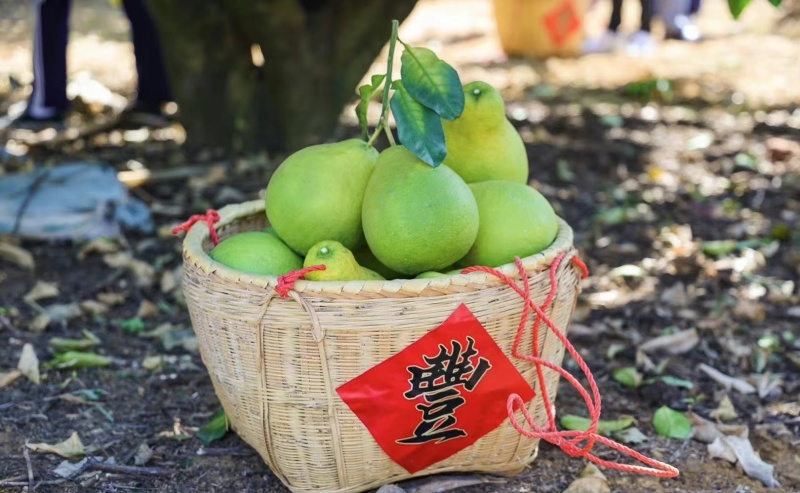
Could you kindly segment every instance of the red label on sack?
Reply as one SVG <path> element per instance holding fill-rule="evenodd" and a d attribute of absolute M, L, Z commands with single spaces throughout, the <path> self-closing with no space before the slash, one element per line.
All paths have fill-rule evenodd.
<path fill-rule="evenodd" d="M 566 0 L 561 4 L 546 15 L 544 21 L 551 41 L 557 46 L 562 45 L 572 35 L 580 30 L 581 26 L 581 22 L 575 6 L 572 0 Z"/>
<path fill-rule="evenodd" d="M 413 474 L 451 456 L 469 446 L 496 428 L 508 417 L 506 406 L 508 395 L 517 392 L 527 404 L 535 395 L 533 390 L 470 310 L 462 303 L 445 322 L 400 352 L 338 388 L 337 393 L 368 429 L 382 449 L 397 463 Z"/>

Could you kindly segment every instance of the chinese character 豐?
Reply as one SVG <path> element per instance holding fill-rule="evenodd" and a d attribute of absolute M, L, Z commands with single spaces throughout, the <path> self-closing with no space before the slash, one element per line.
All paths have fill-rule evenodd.
<path fill-rule="evenodd" d="M 422 420 L 417 426 L 412 436 L 396 441 L 402 444 L 418 444 L 434 441 L 441 442 L 468 435 L 465 431 L 456 427 L 457 419 L 454 414 L 457 408 L 463 405 L 467 400 L 461 395 L 460 387 L 471 392 L 478 384 L 491 366 L 488 360 L 478 356 L 477 365 L 473 364 L 472 358 L 478 355 L 478 350 L 474 348 L 475 339 L 467 336 L 467 345 L 463 349 L 460 342 L 453 340 L 451 352 L 443 345 L 439 343 L 439 353 L 434 357 L 422 356 L 428 367 L 411 366 L 407 368 L 412 377 L 409 379 L 410 389 L 403 394 L 408 399 L 415 399 L 420 396 L 424 397 L 425 403 L 416 404 L 416 408 L 422 412 Z"/>

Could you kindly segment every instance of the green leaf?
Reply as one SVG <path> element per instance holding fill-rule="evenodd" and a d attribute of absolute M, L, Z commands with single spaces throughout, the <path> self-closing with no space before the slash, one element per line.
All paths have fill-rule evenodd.
<path fill-rule="evenodd" d="M 661 381 L 666 384 L 672 386 L 676 387 L 685 388 L 691 390 L 694 388 L 694 383 L 688 380 L 683 379 L 669 375 L 661 376 Z"/>
<path fill-rule="evenodd" d="M 444 132 L 441 120 L 433 111 L 416 101 L 408 92 L 401 81 L 397 80 L 392 84 L 395 90 L 390 104 L 397 126 L 399 141 L 424 162 L 434 167 L 439 166 L 444 160 L 447 154 Z"/>
<path fill-rule="evenodd" d="M 229 428 L 227 417 L 224 411 L 220 411 L 206 424 L 199 429 L 196 436 L 205 443 L 208 444 L 223 437 L 227 432 Z"/>
<path fill-rule="evenodd" d="M 366 139 L 369 136 L 368 131 L 367 112 L 370 99 L 378 89 L 385 78 L 385 74 L 372 75 L 371 84 L 363 85 L 359 87 L 360 101 L 355 110 L 363 134 Z"/>
<path fill-rule="evenodd" d="M 738 19 L 744 10 L 750 2 L 750 0 L 728 0 L 729 7 L 730 11 L 735 19 Z"/>
<path fill-rule="evenodd" d="M 783 0 L 769 0 L 772 5 L 776 7 L 778 7 L 781 5 L 782 1 Z"/>
<path fill-rule="evenodd" d="M 64 369 L 73 369 L 108 366 L 111 364 L 111 359 L 92 352 L 67 351 L 58 355 L 50 361 L 41 366 L 45 369 L 53 368 Z"/>
<path fill-rule="evenodd" d="M 626 387 L 635 388 L 641 384 L 643 376 L 633 367 L 626 367 L 615 370 L 612 375 L 614 379 Z"/>
<path fill-rule="evenodd" d="M 624 417 L 617 420 L 600 420 L 598 423 L 598 434 L 606 435 L 623 430 L 633 425 L 634 421 L 634 417 Z M 591 423 L 591 419 L 574 415 L 565 415 L 560 418 L 560 423 L 566 430 L 575 430 L 584 431 L 588 429 Z"/>
<path fill-rule="evenodd" d="M 453 120 L 457 118 L 462 114 L 465 104 L 465 99 L 461 82 L 457 72 L 453 67 L 437 57 L 433 51 L 425 48 L 406 47 L 401 57 L 401 79 L 409 94 L 418 102 L 431 109 L 444 119 Z"/>
<path fill-rule="evenodd" d="M 137 316 L 133 318 L 122 320 L 119 326 L 123 329 L 132 334 L 137 334 L 145 329 L 145 324 L 143 320 Z"/>
<path fill-rule="evenodd" d="M 72 339 L 57 337 L 51 338 L 48 343 L 51 348 L 56 352 L 73 351 L 78 351 L 88 349 L 101 343 L 100 339 L 90 331 L 86 330 L 83 331 L 84 339 Z"/>
<path fill-rule="evenodd" d="M 663 406 L 656 411 L 654 416 L 653 423 L 655 429 L 658 434 L 669 438 L 682 439 L 689 439 L 692 435 L 692 426 L 690 421 L 681 413 L 666 406 Z"/>

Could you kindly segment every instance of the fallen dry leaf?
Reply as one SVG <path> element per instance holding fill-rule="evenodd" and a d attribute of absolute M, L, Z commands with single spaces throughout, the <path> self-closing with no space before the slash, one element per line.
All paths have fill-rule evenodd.
<path fill-rule="evenodd" d="M 102 237 L 93 240 L 82 247 L 78 254 L 78 259 L 82 260 L 86 258 L 89 254 L 96 253 L 106 254 L 119 252 L 121 248 L 114 240 Z"/>
<path fill-rule="evenodd" d="M 710 412 L 709 414 L 711 418 L 721 421 L 727 421 L 732 420 L 738 417 L 738 416 L 728 395 L 727 394 L 723 396 L 718 407 Z"/>
<path fill-rule="evenodd" d="M 161 355 L 154 356 L 145 357 L 142 363 L 142 367 L 148 370 L 152 371 L 156 371 L 162 368 L 166 363 L 166 359 Z"/>
<path fill-rule="evenodd" d="M 32 332 L 36 333 L 40 333 L 44 331 L 48 327 L 51 322 L 51 318 L 45 313 L 42 313 L 33 318 L 28 325 L 28 329 Z"/>
<path fill-rule="evenodd" d="M 30 343 L 26 343 L 23 347 L 19 362 L 17 368 L 26 378 L 35 384 L 40 384 L 39 361 L 33 347 Z"/>
<path fill-rule="evenodd" d="M 686 353 L 696 346 L 699 342 L 699 337 L 695 328 L 685 330 L 651 339 L 640 345 L 639 349 L 645 352 L 664 352 L 668 354 L 675 355 Z"/>
<path fill-rule="evenodd" d="M 573 481 L 563 493 L 610 493 L 610 488 L 607 479 L 597 467 L 590 462 L 581 473 L 580 477 Z"/>
<path fill-rule="evenodd" d="M 140 305 L 134 318 L 146 318 L 154 316 L 158 313 L 158 309 L 155 304 L 148 300 L 142 300 Z"/>
<path fill-rule="evenodd" d="M 661 301 L 673 307 L 681 308 L 688 306 L 690 300 L 685 285 L 681 282 L 679 282 L 663 291 L 660 297 Z"/>
<path fill-rule="evenodd" d="M 0 372 L 0 388 L 3 388 L 9 386 L 21 376 L 22 376 L 22 372 L 19 370 L 13 370 L 9 372 Z"/>
<path fill-rule="evenodd" d="M 784 383 L 782 379 L 771 374 L 770 372 L 755 376 L 755 381 L 758 394 L 761 399 L 765 398 L 774 391 L 780 391 L 780 390 Z"/>
<path fill-rule="evenodd" d="M 734 313 L 739 317 L 744 318 L 756 324 L 759 324 L 763 322 L 766 316 L 766 310 L 764 304 L 750 300 L 739 300 L 734 308 Z"/>
<path fill-rule="evenodd" d="M 67 304 L 56 304 L 50 305 L 44 308 L 44 312 L 50 319 L 54 323 L 59 323 L 68 321 L 81 316 L 82 312 L 79 305 L 76 303 L 69 303 Z"/>
<path fill-rule="evenodd" d="M 43 453 L 52 453 L 68 459 L 80 458 L 86 455 L 84 447 L 76 431 L 71 436 L 66 440 L 54 445 L 43 443 L 26 444 L 26 447 L 34 452 Z"/>
<path fill-rule="evenodd" d="M 175 271 L 166 270 L 162 275 L 160 281 L 160 286 L 161 292 L 166 294 L 171 292 L 177 287 L 178 283 L 176 277 Z"/>
<path fill-rule="evenodd" d="M 694 439 L 703 443 L 712 443 L 718 437 L 724 435 L 731 435 L 745 437 L 749 436 L 749 428 L 745 425 L 730 425 L 715 423 L 704 418 L 694 413 L 690 413 L 689 417 L 694 430 Z"/>
<path fill-rule="evenodd" d="M 754 386 L 742 379 L 735 378 L 727 375 L 703 363 L 701 363 L 698 368 L 705 373 L 711 378 L 728 389 L 734 389 L 741 393 L 748 394 L 756 392 L 756 388 Z"/>
<path fill-rule="evenodd" d="M 723 440 L 723 436 L 718 436 L 713 442 L 707 445 L 707 451 L 712 458 L 720 458 L 732 463 L 736 463 L 737 459 L 736 454 L 727 445 Z"/>
<path fill-rule="evenodd" d="M 154 284 L 156 271 L 150 264 L 134 258 L 126 252 L 118 252 L 104 255 L 103 260 L 109 267 L 116 268 L 121 268 L 129 270 L 134 276 L 136 280 L 136 284 L 140 287 L 148 287 Z"/>
<path fill-rule="evenodd" d="M 719 437 L 713 442 L 708 447 L 709 454 L 713 457 L 719 457 L 732 462 L 738 461 L 739 464 L 748 476 L 760 480 L 766 487 L 779 487 L 780 483 L 773 476 L 774 466 L 763 461 L 754 450 L 748 438 L 724 435 Z"/>
<path fill-rule="evenodd" d="M 102 315 L 107 313 L 109 309 L 108 305 L 102 302 L 94 300 L 85 300 L 79 304 L 82 311 L 87 314 L 93 316 L 97 316 Z"/>
<path fill-rule="evenodd" d="M 101 302 L 107 305 L 112 306 L 125 302 L 127 298 L 124 294 L 118 293 L 101 293 L 97 295 L 97 299 Z"/>
<path fill-rule="evenodd" d="M 43 299 L 55 297 L 60 293 L 56 283 L 50 283 L 42 281 L 37 281 L 33 288 L 23 297 L 23 300 L 30 303 Z"/>
<path fill-rule="evenodd" d="M 143 466 L 149 462 L 153 455 L 153 451 L 147 444 L 143 442 L 139 447 L 136 452 L 134 456 L 134 462 L 136 466 Z"/>
<path fill-rule="evenodd" d="M 0 259 L 27 270 L 33 270 L 35 267 L 34 259 L 31 253 L 20 247 L 8 243 L 0 242 Z"/>

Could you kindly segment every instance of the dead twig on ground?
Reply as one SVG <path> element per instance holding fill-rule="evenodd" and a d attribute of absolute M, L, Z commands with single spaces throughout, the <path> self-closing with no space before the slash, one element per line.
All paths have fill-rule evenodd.
<path fill-rule="evenodd" d="M 87 458 L 83 465 L 69 477 L 74 478 L 88 471 L 97 471 L 115 474 L 141 476 L 165 476 L 171 474 L 171 471 L 163 468 L 153 467 L 146 467 L 130 466 L 111 464 L 100 462 L 92 458 Z"/>
<path fill-rule="evenodd" d="M 33 471 L 32 464 L 29 451 L 26 445 L 23 449 L 23 455 L 26 463 L 28 479 L 29 487 L 28 491 L 32 493 L 34 490 L 34 476 Z"/>

